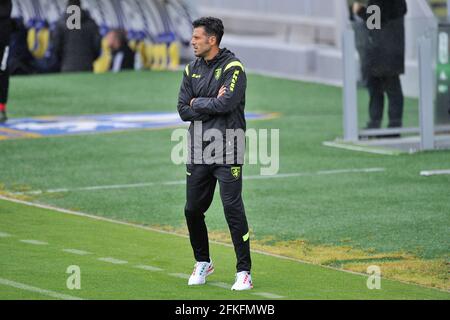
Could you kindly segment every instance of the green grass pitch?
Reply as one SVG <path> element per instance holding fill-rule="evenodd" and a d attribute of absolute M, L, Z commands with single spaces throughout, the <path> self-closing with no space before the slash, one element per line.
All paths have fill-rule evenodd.
<path fill-rule="evenodd" d="M 250 128 L 280 129 L 280 173 L 312 173 L 297 178 L 250 180 L 244 182 L 244 197 L 253 243 L 263 245 L 283 254 L 281 243 L 289 243 L 293 256 L 327 265 L 359 271 L 365 269 L 367 261 L 381 266 L 388 278 L 420 283 L 449 290 L 448 269 L 450 210 L 448 196 L 449 176 L 424 178 L 418 175 L 422 169 L 450 169 L 450 152 L 431 152 L 409 155 L 388 156 L 353 152 L 325 147 L 321 144 L 342 135 L 341 89 L 333 87 L 254 75 L 248 75 L 247 111 L 279 112 L 281 116 L 273 120 L 248 122 Z M 11 233 L 11 237 L 0 238 L 0 277 L 28 285 L 85 298 L 218 298 L 264 298 L 248 293 L 235 295 L 220 287 L 187 288 L 185 279 L 168 276 L 167 273 L 190 273 L 194 261 L 187 239 L 79 217 L 75 217 L 0 201 L 0 232 Z M 154 187 L 48 193 L 29 196 L 28 200 L 122 221 L 185 233 L 184 207 L 185 189 L 184 185 L 164 186 L 159 182 L 184 180 L 185 167 L 172 165 L 169 155 L 174 144 L 170 141 L 171 129 L 0 141 L 0 193 L 10 195 L 21 191 L 154 182 Z M 10 106 L 10 117 L 95 114 L 152 111 L 175 111 L 181 74 L 177 72 L 138 72 L 104 75 L 82 74 L 12 78 Z M 272 293 L 290 299 L 329 298 L 450 298 L 448 293 L 383 279 L 383 290 L 377 292 L 366 289 L 364 277 L 272 257 L 255 254 L 255 291 Z M 213 256 L 217 270 L 210 280 L 232 284 L 234 270 L 232 248 L 214 245 Z M 228 233 L 219 198 L 218 193 L 207 215 L 208 228 L 217 234 L 224 235 Z M 78 263 L 82 266 L 83 288 L 79 293 L 64 290 L 67 266 Z M 0 298 L 46 298 L 39 294 L 1 285 Z M 383 167 L 383 172 L 316 175 L 317 171 Z M 405 125 L 417 124 L 417 100 L 406 99 Z M 61 253 L 63 245 L 93 251 L 93 255 L 79 257 Z M 128 265 L 110 265 L 95 258 L 108 256 L 129 261 Z M 361 125 L 366 114 L 367 94 L 362 90 L 359 97 Z M 154 273 L 133 268 L 137 264 L 153 264 L 166 272 Z M 18 241 L 29 238 L 49 242 L 47 246 L 35 246 Z M 259 174 L 259 166 L 245 166 L 243 176 Z M 284 270 L 288 272 L 295 286 L 290 286 L 287 278 L 270 281 Z M 315 253 L 324 248 L 328 250 L 317 261 Z M 416 262 L 417 269 L 411 269 L 410 261 Z M 306 245 L 295 252 L 298 243 Z M 335 257 L 332 252 L 345 252 Z M 427 263 L 439 266 L 430 269 Z"/>
<path fill-rule="evenodd" d="M 251 292 L 232 292 L 230 288 L 234 277 L 234 253 L 232 248 L 214 244 L 211 248 L 216 267 L 215 273 L 208 277 L 208 285 L 200 287 L 189 287 L 181 275 L 189 274 L 192 262 L 188 240 L 182 237 L 150 231 L 139 228 L 46 210 L 0 200 L 0 223 L 3 234 L 8 236 L 0 238 L 0 255 L 7 258 L 0 261 L 0 299 L 46 299 L 46 295 L 38 296 L 35 292 L 6 285 L 1 281 L 5 279 L 81 299 L 260 299 L 278 297 L 287 299 L 448 299 L 448 294 L 431 289 L 389 281 L 382 281 L 382 290 L 367 290 L 366 277 L 259 254 L 253 254 L 255 287 Z M 80 266 L 81 290 L 68 290 L 66 284 L 68 276 L 66 269 L 73 265 Z M 128 263 L 116 264 L 104 262 L 101 258 L 112 258 Z M 66 249 L 82 250 L 88 254 L 82 256 L 66 252 Z M 144 270 L 135 267 L 144 265 L 162 269 L 157 271 Z M 38 245 L 23 242 L 19 240 L 35 240 L 45 244 Z"/>

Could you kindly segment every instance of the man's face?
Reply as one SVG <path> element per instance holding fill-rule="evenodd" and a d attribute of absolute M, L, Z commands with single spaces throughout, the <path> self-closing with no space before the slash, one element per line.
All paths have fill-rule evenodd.
<path fill-rule="evenodd" d="M 196 57 L 206 57 L 210 51 L 215 42 L 215 37 L 211 36 L 208 36 L 206 32 L 205 31 L 204 27 L 198 27 L 193 30 L 193 36 L 192 34 L 191 44 L 194 50 L 194 53 Z"/>
<path fill-rule="evenodd" d="M 106 37 L 109 48 L 113 49 L 111 50 L 116 50 L 120 48 L 120 43 L 117 34 L 116 34 L 112 31 L 108 33 Z"/>

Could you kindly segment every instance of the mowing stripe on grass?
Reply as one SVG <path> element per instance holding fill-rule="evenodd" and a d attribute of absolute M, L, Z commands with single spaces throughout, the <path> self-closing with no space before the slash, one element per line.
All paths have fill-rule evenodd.
<path fill-rule="evenodd" d="M 187 182 L 184 180 L 180 180 L 176 181 L 156 182 L 150 182 L 127 184 L 108 185 L 73 188 L 62 188 L 42 190 L 35 190 L 23 192 L 16 192 L 11 194 L 18 195 L 39 195 L 45 193 L 59 193 L 78 192 L 87 191 L 110 190 L 119 189 L 142 188 L 157 186 L 164 186 L 183 185 Z M 257 180 L 291 178 L 307 176 L 336 175 L 342 174 L 369 173 L 377 173 L 386 171 L 386 168 L 363 168 L 359 169 L 346 169 L 324 170 L 313 172 L 299 172 L 295 173 L 279 174 L 267 176 L 256 175 L 243 177 L 244 180 Z"/>
<path fill-rule="evenodd" d="M 21 290 L 33 292 L 37 293 L 54 298 L 58 299 L 67 300 L 84 300 L 81 298 L 77 297 L 64 294 L 63 294 L 49 290 L 43 289 L 36 287 L 17 282 L 6 279 L 0 278 L 0 285 L 2 285 L 16 288 Z"/>
<path fill-rule="evenodd" d="M 123 265 L 128 264 L 128 261 L 118 259 L 110 257 L 103 257 L 96 260 L 118 265 Z M 278 299 L 283 297 L 275 294 L 264 292 L 255 292 L 251 294 L 270 299 Z M 135 265 L 134 268 L 140 269 L 148 271 L 155 272 L 163 271 L 163 269 L 157 267 L 146 265 Z M 81 255 L 88 255 L 92 253 L 77 249 L 62 249 L 61 251 L 74 254 Z M 229 284 L 221 282 L 212 282 L 207 284 L 217 287 L 229 290 L 232 287 Z M 179 278 L 185 280 L 190 278 L 190 274 L 180 273 L 169 273 L 166 275 L 173 277 Z M 37 245 L 48 244 L 42 241 L 34 240 L 20 240 L 20 241 Z"/>
<path fill-rule="evenodd" d="M 0 238 L 12 237 L 11 236 L 11 235 L 7 233 L 3 232 L 0 232 Z"/>
<path fill-rule="evenodd" d="M 161 268 L 160 268 L 147 265 L 138 265 L 134 266 L 135 268 L 144 270 L 148 271 L 157 272 L 165 270 Z"/>
<path fill-rule="evenodd" d="M 141 225 L 108 218 L 85 213 L 61 208 L 53 206 L 37 203 L 21 200 L 0 195 L 0 199 L 3 200 L 25 205 L 38 208 L 50 210 L 61 213 L 88 218 L 95 220 L 109 222 L 115 224 L 128 226 L 144 230 L 185 238 L 189 239 L 188 235 L 163 230 Z M 323 265 L 318 265 L 311 262 L 299 259 L 271 253 L 260 250 L 251 249 L 252 252 L 285 260 L 293 261 L 299 263 L 314 265 L 322 268 L 358 275 L 363 277 L 367 277 L 367 274 L 346 270 L 339 269 L 334 267 Z M 208 241 L 211 243 L 232 248 L 234 248 L 232 244 L 211 240 Z"/>
<path fill-rule="evenodd" d="M 146 226 L 98 216 L 94 215 L 70 210 L 42 204 L 21 200 L 0 195 L 0 199 L 3 200 L 25 205 L 38 208 L 50 210 L 61 213 L 88 218 L 95 220 L 108 222 L 119 225 L 123 225 L 167 235 L 171 235 L 184 238 L 189 239 L 188 235 L 163 230 Z M 317 267 L 336 271 L 360 276 L 367 279 L 368 274 L 353 271 L 340 269 L 332 266 L 321 265 L 308 261 L 267 252 L 260 250 L 251 249 L 251 252 L 284 260 L 286 260 L 304 264 L 313 265 Z M 218 241 L 210 240 L 210 243 L 212 243 L 223 246 L 233 248 L 234 245 Z M 408 281 L 393 280 L 397 282 L 412 285 Z M 419 284 L 412 284 L 416 286 L 429 289 L 430 288 Z M 438 290 L 448 292 L 445 290 L 435 289 Z"/>
<path fill-rule="evenodd" d="M 121 265 L 119 264 L 127 264 L 128 262 L 128 261 L 117 259 L 110 257 L 101 257 L 103 258 L 98 258 L 97 260 L 109 263 Z"/>
<path fill-rule="evenodd" d="M 90 255 L 91 253 L 86 251 L 75 249 L 62 249 L 63 252 L 70 253 L 78 255 Z"/>
<path fill-rule="evenodd" d="M 0 195 L 0 199 L 16 203 L 27 205 L 33 207 L 45 209 L 52 210 L 56 212 L 70 214 L 76 216 L 86 217 L 95 220 L 109 222 L 113 223 L 117 225 L 123 225 L 130 226 L 135 228 L 140 229 L 157 232 L 157 233 L 174 235 L 179 237 L 188 238 L 187 236 L 171 232 L 164 231 L 134 224 L 90 215 L 77 212 L 72 212 L 68 210 L 57 208 L 46 205 L 42 205 L 34 203 L 16 199 L 6 197 Z M 367 278 L 367 275 L 365 274 L 338 269 L 333 267 L 318 265 L 309 262 L 305 262 L 298 259 L 291 258 L 265 252 L 257 250 L 252 250 L 252 252 L 259 253 L 263 255 L 275 257 L 281 259 L 287 260 L 313 265 L 318 268 L 327 269 L 333 270 L 342 273 L 348 273 L 357 275 Z M 173 273 L 168 275 L 179 278 L 186 279 L 190 276 L 188 274 L 178 273 Z M 213 286 L 224 287 L 224 289 L 226 285 L 227 289 L 231 288 L 231 285 L 213 283 Z M 232 247 L 232 245 L 219 242 L 211 241 L 211 242 L 228 247 Z M 413 285 L 415 286 L 429 289 L 431 288 L 419 285 Z M 394 281 L 401 283 L 408 283 L 403 281 Z"/>
<path fill-rule="evenodd" d="M 48 245 L 48 243 L 46 242 L 41 241 L 37 240 L 31 240 L 25 239 L 27 240 L 20 240 L 20 242 L 21 242 L 34 245 Z"/>

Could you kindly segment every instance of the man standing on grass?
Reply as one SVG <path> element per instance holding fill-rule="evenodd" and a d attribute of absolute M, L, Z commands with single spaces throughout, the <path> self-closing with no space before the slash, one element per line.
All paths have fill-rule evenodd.
<path fill-rule="evenodd" d="M 0 0 L 0 124 L 6 122 L 7 118 L 6 113 L 6 104 L 8 99 L 9 81 L 8 61 L 9 49 L 9 45 L 10 37 L 12 26 L 11 16 L 12 6 L 11 0 Z"/>
<path fill-rule="evenodd" d="M 243 152 L 237 145 L 235 135 L 230 139 L 226 130 L 239 131 L 245 140 L 246 125 L 244 112 L 245 104 L 246 76 L 243 65 L 230 50 L 218 48 L 225 30 L 220 19 L 205 16 L 193 22 L 193 33 L 191 43 L 197 59 L 188 64 L 185 69 L 179 95 L 178 111 L 182 120 L 191 122 L 189 133 L 191 139 L 189 160 L 187 166 L 187 199 L 185 209 L 185 215 L 190 236 L 190 240 L 196 261 L 193 272 L 188 282 L 189 285 L 201 285 L 206 283 L 206 277 L 215 270 L 209 253 L 208 234 L 205 222 L 205 214 L 212 202 L 217 181 L 219 181 L 220 193 L 226 218 L 230 231 L 237 259 L 237 269 L 236 278 L 231 290 L 248 290 L 253 288 L 250 272 L 251 266 L 249 230 L 242 198 L 242 176 Z M 218 143 L 222 148 L 209 157 L 204 154 L 207 149 Z M 209 136 L 208 132 L 219 133 L 219 136 L 204 142 L 202 138 Z"/>
<path fill-rule="evenodd" d="M 400 77 L 405 71 L 405 23 L 404 18 L 408 10 L 406 0 L 369 0 L 366 7 L 358 2 L 355 2 L 352 9 L 355 16 L 359 16 L 362 20 L 367 21 L 372 16 L 366 11 L 369 7 L 376 6 L 380 9 L 381 19 L 381 29 L 367 30 L 364 42 L 362 72 L 367 78 L 367 86 L 370 98 L 369 105 L 369 119 L 366 129 L 379 129 L 382 123 L 385 95 L 387 95 L 389 103 L 388 115 L 389 119 L 388 128 L 401 128 L 403 123 L 404 103 L 404 97 Z M 399 134 L 394 134 L 386 137 L 397 138 Z"/>

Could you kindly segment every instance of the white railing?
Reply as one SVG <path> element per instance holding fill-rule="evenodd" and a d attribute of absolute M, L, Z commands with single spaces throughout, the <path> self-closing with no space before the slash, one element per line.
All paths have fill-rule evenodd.
<path fill-rule="evenodd" d="M 316 43 L 323 43 L 339 47 L 340 45 L 340 28 L 343 22 L 346 18 L 347 6 L 347 0 L 281 0 L 277 1 L 269 0 L 192 0 L 192 3 L 198 7 L 199 11 L 202 15 L 212 15 L 225 19 L 233 33 L 237 33 L 237 30 L 233 30 L 233 26 L 240 26 L 239 33 L 243 35 L 255 35 L 255 31 L 259 31 L 266 34 L 272 32 L 276 36 L 283 39 L 288 43 L 298 44 L 305 41 Z M 305 36 L 308 34 L 312 36 Z"/>
<path fill-rule="evenodd" d="M 244 0 L 246 1 L 238 0 L 193 0 L 197 5 L 205 7 L 239 11 L 247 11 L 260 14 L 283 14 L 304 16 L 317 17 L 326 17 L 331 18 L 334 16 L 333 3 L 335 1 L 325 0 L 281 0 L 276 1 L 270 0 Z"/>

